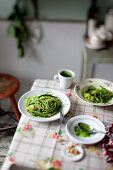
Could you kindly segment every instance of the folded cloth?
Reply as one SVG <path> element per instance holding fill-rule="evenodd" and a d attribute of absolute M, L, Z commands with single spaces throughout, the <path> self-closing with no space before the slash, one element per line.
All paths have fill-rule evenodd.
<path fill-rule="evenodd" d="M 107 162 L 113 162 L 113 140 L 107 136 L 106 135 L 102 142 L 102 148 L 104 155 L 105 158 Z M 106 133 L 112 135 L 113 135 L 113 123 L 110 125 L 106 126 Z"/>

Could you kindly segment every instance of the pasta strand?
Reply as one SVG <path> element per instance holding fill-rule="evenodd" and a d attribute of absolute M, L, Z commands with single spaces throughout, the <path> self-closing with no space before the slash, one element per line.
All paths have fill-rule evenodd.
<path fill-rule="evenodd" d="M 31 115 L 33 116 L 46 118 L 56 115 L 58 113 L 62 103 L 58 97 L 51 95 L 53 94 L 46 93 L 44 94 L 43 94 L 35 96 L 31 96 L 27 98 L 26 97 L 26 101 L 25 105 L 26 109 L 30 114 Z"/>

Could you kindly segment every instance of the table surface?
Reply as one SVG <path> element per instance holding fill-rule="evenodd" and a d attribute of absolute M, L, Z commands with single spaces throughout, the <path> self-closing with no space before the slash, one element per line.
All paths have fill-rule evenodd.
<path fill-rule="evenodd" d="M 109 58 L 113 58 L 113 43 L 106 45 L 105 48 L 99 50 L 93 49 L 87 47 L 84 41 L 83 42 L 83 47 L 85 50 L 88 56 L 92 57 L 96 57 L 105 58 L 103 57 L 107 58 L 105 57 Z"/>
<path fill-rule="evenodd" d="M 60 125 L 60 121 L 58 120 L 53 122 L 45 123 L 44 123 L 33 121 L 23 116 L 22 116 L 20 120 L 16 131 L 9 150 L 6 158 L 4 163 L 2 167 L 2 170 L 6 170 L 10 169 L 11 165 L 14 164 L 18 166 L 20 165 L 23 166 L 28 167 L 31 169 L 40 169 L 41 165 L 43 168 L 48 169 L 47 166 L 49 166 L 48 162 L 50 161 L 56 164 L 57 168 L 61 169 L 66 170 L 69 168 L 71 170 L 109 170 L 113 169 L 113 165 L 110 163 L 106 163 L 103 152 L 102 151 L 100 143 L 93 145 L 88 146 L 82 145 L 80 145 L 84 148 L 85 154 L 85 155 L 83 159 L 77 162 L 69 162 L 64 159 L 61 154 L 61 150 L 62 146 L 71 141 L 68 137 L 65 131 L 65 127 Z M 68 96 L 71 102 L 71 107 L 69 112 L 66 117 L 66 121 L 70 119 L 72 117 L 78 115 L 90 115 L 96 117 L 96 118 L 101 120 L 105 125 L 109 124 L 113 122 L 113 106 L 101 107 L 95 107 L 91 105 L 86 104 L 86 102 L 81 101 L 74 93 L 73 89 L 75 84 L 74 83 L 70 89 L 61 90 L 58 83 L 55 82 L 50 80 L 42 80 L 38 79 L 36 80 L 35 80 L 31 89 L 31 90 L 39 88 L 50 88 L 62 91 L 64 93 Z M 60 138 L 64 140 L 63 142 L 59 142 L 58 138 L 56 138 L 53 134 L 56 132 L 60 132 L 61 134 Z"/>

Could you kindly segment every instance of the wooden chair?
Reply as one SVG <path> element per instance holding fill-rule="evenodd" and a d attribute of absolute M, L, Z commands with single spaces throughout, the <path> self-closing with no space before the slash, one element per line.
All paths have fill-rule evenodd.
<path fill-rule="evenodd" d="M 10 99 L 11 103 L 13 108 L 18 121 L 19 121 L 21 115 L 18 109 L 15 98 L 14 99 L 14 94 L 18 91 L 20 84 L 19 86 L 19 82 L 14 76 L 7 74 L 0 73 L 0 100 L 2 100 L 8 98 Z"/>

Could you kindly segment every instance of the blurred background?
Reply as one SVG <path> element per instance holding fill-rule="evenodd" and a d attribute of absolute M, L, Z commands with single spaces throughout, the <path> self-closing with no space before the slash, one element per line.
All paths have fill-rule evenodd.
<path fill-rule="evenodd" d="M 66 68 L 73 70 L 75 73 L 75 80 L 76 82 L 80 81 L 81 68 L 82 54 L 82 45 L 83 37 L 85 34 L 86 29 L 87 13 L 88 8 L 91 4 L 91 0 L 52 0 L 0 0 L 0 73 L 6 73 L 11 74 L 17 77 L 20 82 L 20 88 L 16 95 L 16 99 L 18 100 L 22 94 L 30 90 L 32 84 L 35 79 L 46 79 L 51 80 L 56 73 L 61 69 Z M 113 81 L 113 68 L 112 64 L 97 64 L 94 70 L 93 77 L 106 79 L 112 81 Z M 113 0 L 98 0 L 97 4 L 99 11 L 99 22 L 104 24 L 106 15 L 108 8 L 113 5 Z M 11 24 L 12 22 L 14 25 L 15 20 L 17 22 L 18 28 L 22 26 L 23 23 L 26 24 L 27 28 L 29 31 L 30 38 L 26 41 L 25 32 L 22 33 L 23 35 L 20 40 L 19 32 L 17 35 L 18 29 L 16 29 L 16 34 L 14 29 Z M 1 101 L 2 106 L 7 108 L 5 110 L 11 110 L 10 105 L 8 100 L 4 100 L 6 101 Z M 21 18 L 16 15 L 18 10 L 18 7 L 22 13 Z M 22 44 L 24 39 L 25 39 L 24 45 Z M 24 22 L 20 23 L 20 19 Z M 14 19 L 13 13 L 16 17 Z"/>

